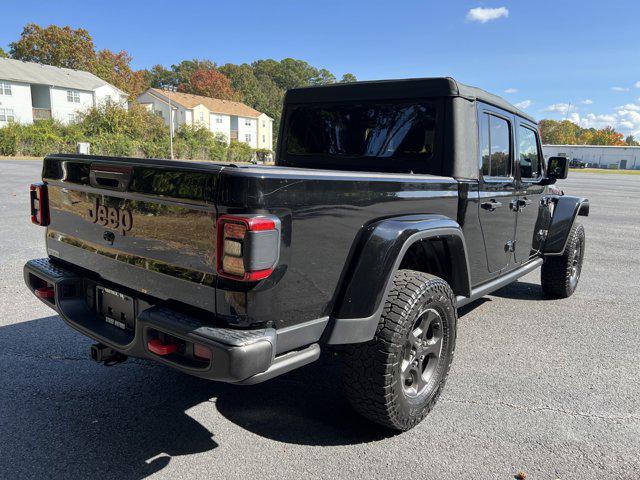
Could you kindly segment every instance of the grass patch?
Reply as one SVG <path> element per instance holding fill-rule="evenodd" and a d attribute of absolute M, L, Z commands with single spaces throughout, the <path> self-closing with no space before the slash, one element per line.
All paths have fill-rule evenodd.
<path fill-rule="evenodd" d="M 608 169 L 588 168 L 578 169 L 570 169 L 571 172 L 597 173 L 608 174 L 636 175 L 640 175 L 640 170 L 630 170 Z"/>

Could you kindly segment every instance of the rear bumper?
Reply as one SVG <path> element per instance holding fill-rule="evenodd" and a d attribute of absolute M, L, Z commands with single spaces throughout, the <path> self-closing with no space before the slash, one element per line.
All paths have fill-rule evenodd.
<path fill-rule="evenodd" d="M 53 294 L 47 298 L 36 295 L 43 302 L 57 311 L 67 324 L 87 336 L 128 356 L 155 360 L 189 374 L 203 378 L 233 383 L 258 383 L 316 360 L 321 353 L 318 344 L 308 345 L 303 349 L 276 356 L 276 330 L 272 328 L 244 330 L 211 327 L 197 318 L 160 306 L 154 306 L 147 302 L 137 299 L 135 326 L 133 330 L 123 330 L 108 324 L 97 312 L 92 302 L 91 291 L 95 291 L 95 283 L 69 270 L 61 268 L 46 259 L 38 259 L 27 262 L 24 268 L 25 283 L 33 293 L 44 286 L 53 289 Z M 211 361 L 196 361 L 187 354 L 158 355 L 149 350 L 148 342 L 159 335 L 169 335 L 178 340 L 188 353 L 195 343 L 204 346 L 211 352 Z"/>

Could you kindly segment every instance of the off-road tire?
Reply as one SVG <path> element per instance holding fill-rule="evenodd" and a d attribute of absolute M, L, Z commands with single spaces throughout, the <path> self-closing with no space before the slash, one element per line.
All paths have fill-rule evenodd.
<path fill-rule="evenodd" d="M 585 235 L 584 226 L 575 222 L 569 234 L 569 237 L 566 247 L 563 254 L 559 256 L 547 256 L 541 269 L 541 283 L 544 294 L 548 298 L 566 298 L 572 295 L 577 287 L 580 277 L 585 250 Z"/>
<path fill-rule="evenodd" d="M 394 430 L 405 431 L 415 426 L 430 412 L 437 400 L 445 383 L 453 357 L 456 336 L 457 314 L 455 297 L 447 282 L 435 276 L 411 270 L 401 270 L 396 273 L 374 337 L 370 342 L 348 346 L 345 352 L 344 385 L 347 397 L 355 410 L 372 421 Z M 424 316 L 441 317 L 441 327 L 437 327 L 437 318 L 432 333 L 432 340 L 438 334 L 441 342 L 439 358 L 428 356 L 424 368 L 430 368 L 429 381 L 425 381 L 423 376 L 416 383 L 415 397 L 408 394 L 415 377 L 406 373 L 407 358 L 413 351 L 409 344 L 416 341 L 417 323 L 425 324 Z M 417 375 L 420 370 L 414 367 L 411 375 Z M 421 345 L 427 345 L 427 334 Z M 421 381 L 423 390 L 416 391 Z M 435 363 L 429 364 L 432 358 Z"/>

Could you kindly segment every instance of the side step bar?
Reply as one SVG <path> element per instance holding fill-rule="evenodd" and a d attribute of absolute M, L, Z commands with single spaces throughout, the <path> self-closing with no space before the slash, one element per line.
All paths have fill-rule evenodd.
<path fill-rule="evenodd" d="M 511 283 L 521 277 L 540 267 L 545 261 L 541 258 L 537 258 L 524 265 L 519 268 L 500 277 L 479 286 L 473 289 L 470 297 L 461 296 L 457 296 L 456 300 L 458 308 L 468 304 L 478 299 Z"/>

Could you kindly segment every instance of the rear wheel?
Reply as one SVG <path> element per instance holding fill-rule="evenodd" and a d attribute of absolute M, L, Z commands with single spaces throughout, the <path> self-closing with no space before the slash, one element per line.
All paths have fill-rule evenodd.
<path fill-rule="evenodd" d="M 569 238 L 563 254 L 559 256 L 547 256 L 541 270 L 541 283 L 545 296 L 552 298 L 566 298 L 572 295 L 576 289 L 579 282 L 585 251 L 585 233 L 584 228 L 581 224 L 575 223 L 569 234 Z"/>
<path fill-rule="evenodd" d="M 353 345 L 348 347 L 345 371 L 345 389 L 348 397 L 355 410 L 372 421 L 396 430 L 408 430 L 420 422 L 429 412 L 437 400 L 445 383 L 453 356 L 455 342 L 457 317 L 454 294 L 447 283 L 438 277 L 410 270 L 400 270 L 395 276 L 374 339 L 366 343 Z"/>

